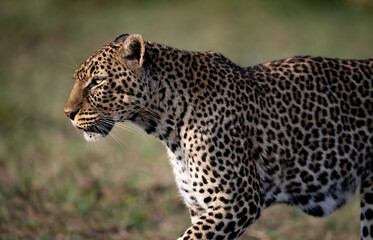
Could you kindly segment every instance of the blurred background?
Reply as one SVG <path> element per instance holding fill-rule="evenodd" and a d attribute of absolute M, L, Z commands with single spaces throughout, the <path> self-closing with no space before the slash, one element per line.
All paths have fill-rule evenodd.
<path fill-rule="evenodd" d="M 72 87 L 74 68 L 100 47 L 123 33 L 140 33 L 144 39 L 190 50 L 206 51 L 211 50 L 220 52 L 242 66 L 247 66 L 296 55 L 307 55 L 346 58 L 373 58 L 373 0 L 367 0 L 312 0 L 289 1 L 284 0 L 180 1 L 120 1 L 26 0 L 8 1 L 0 0 L 0 239 L 176 239 L 189 225 L 188 214 L 178 195 L 164 147 L 156 140 L 142 132 L 132 130 L 114 129 L 114 133 L 120 140 L 109 138 L 99 143 L 86 143 L 72 126 L 63 112 L 63 107 Z M 281 240 L 290 239 L 359 239 L 359 205 L 357 196 L 342 209 L 325 219 L 320 219 L 309 217 L 295 209 L 282 205 L 267 209 L 260 220 L 251 226 L 241 239 Z"/>

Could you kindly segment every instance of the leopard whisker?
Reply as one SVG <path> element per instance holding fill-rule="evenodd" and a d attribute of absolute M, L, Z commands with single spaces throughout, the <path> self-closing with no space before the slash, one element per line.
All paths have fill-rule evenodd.
<path fill-rule="evenodd" d="M 119 123 L 117 123 L 114 125 L 121 129 L 125 130 L 138 136 L 144 138 L 142 139 L 146 139 L 145 134 L 139 130 L 133 127 Z"/>
<path fill-rule="evenodd" d="M 69 54 L 65 53 L 63 54 L 70 59 L 73 63 L 75 66 L 76 67 L 69 66 L 72 67 L 74 69 L 78 67 L 78 64 L 77 63 Z"/>
<path fill-rule="evenodd" d="M 99 121 L 96 126 L 98 130 L 99 131 L 103 134 L 105 134 L 105 133 L 110 135 L 121 147 L 124 152 L 123 144 L 126 147 L 128 147 L 127 144 L 122 141 L 122 140 L 109 130 L 103 125 L 102 125 L 100 121 Z"/>
<path fill-rule="evenodd" d="M 127 130 L 132 133 L 137 134 L 139 136 L 145 136 L 140 134 L 142 133 L 138 130 L 134 128 L 132 128 L 128 126 L 117 122 L 118 123 L 113 123 L 111 120 L 107 119 L 100 119 L 102 120 L 99 120 L 103 122 L 111 125 L 114 126 L 114 125 L 122 129 Z"/>

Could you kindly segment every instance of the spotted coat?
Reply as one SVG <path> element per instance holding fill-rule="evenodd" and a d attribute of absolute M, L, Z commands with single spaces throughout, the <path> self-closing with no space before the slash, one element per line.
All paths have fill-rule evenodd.
<path fill-rule="evenodd" d="M 373 239 L 373 87 L 373 60 L 345 60 L 316 57 L 295 57 L 246 68 L 238 66 L 219 53 L 184 51 L 151 42 L 145 42 L 140 35 L 129 35 L 125 34 L 97 51 L 75 71 L 75 80 L 72 92 L 65 106 L 65 112 L 75 126 L 83 131 L 86 139 L 90 141 L 99 141 L 108 134 L 116 122 L 131 122 L 160 140 L 166 145 L 179 191 L 190 212 L 192 224 L 179 239 L 236 239 L 259 217 L 264 209 L 276 203 L 290 204 L 313 216 L 325 216 L 342 206 L 360 185 L 361 195 L 361 239 Z"/>

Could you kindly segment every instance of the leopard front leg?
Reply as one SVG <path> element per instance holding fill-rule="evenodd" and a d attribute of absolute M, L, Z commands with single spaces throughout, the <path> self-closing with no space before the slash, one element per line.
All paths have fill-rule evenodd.
<path fill-rule="evenodd" d="M 262 209 L 261 199 L 259 193 L 239 193 L 238 192 L 230 194 L 230 198 L 222 195 L 212 204 L 208 208 L 202 215 L 195 215 L 191 218 L 193 223 L 178 240 L 205 239 L 237 239 L 248 227 L 251 224 L 260 216 Z"/>
<path fill-rule="evenodd" d="M 260 215 L 263 208 L 264 196 L 258 172 L 258 162 L 252 159 L 250 154 L 245 149 L 251 144 L 245 141 L 246 134 L 241 136 L 237 133 L 245 132 L 237 126 L 231 127 L 232 135 L 220 136 L 220 132 L 213 130 L 220 128 L 219 124 L 223 124 L 228 120 L 222 119 L 221 122 L 211 123 L 208 127 L 200 126 L 195 128 L 202 132 L 195 131 L 185 135 L 185 139 L 197 139 L 194 141 L 188 141 L 184 146 L 184 150 L 182 153 L 185 157 L 185 163 L 181 166 L 187 166 L 176 172 L 176 176 L 180 178 L 184 176 L 184 181 L 180 180 L 176 181 L 183 183 L 180 188 L 187 206 L 192 209 L 191 214 L 192 225 L 184 233 L 178 240 L 207 239 L 237 239 Z M 226 145 L 219 141 L 220 138 L 225 138 Z M 172 164 L 178 168 L 177 162 Z"/>
<path fill-rule="evenodd" d="M 364 240 L 373 240 L 373 173 L 372 171 L 366 179 L 365 179 L 361 185 L 360 193 L 361 207 L 361 239 Z"/>

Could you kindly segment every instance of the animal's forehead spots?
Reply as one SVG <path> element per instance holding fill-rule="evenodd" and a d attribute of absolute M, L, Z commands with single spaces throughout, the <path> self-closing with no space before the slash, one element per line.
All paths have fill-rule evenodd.
<path fill-rule="evenodd" d="M 98 70 L 100 69 L 100 65 L 104 65 L 102 63 L 102 57 L 100 54 L 96 53 L 89 58 L 75 71 L 74 76 L 78 81 L 84 81 L 93 76 L 99 74 Z"/>
<path fill-rule="evenodd" d="M 106 61 L 108 57 L 108 53 L 106 51 L 102 51 L 98 53 L 97 53 L 95 57 L 94 58 L 95 61 L 101 62 Z"/>
<path fill-rule="evenodd" d="M 73 73 L 74 79 L 77 79 L 78 75 L 79 68 L 76 68 L 74 71 L 74 75 Z"/>
<path fill-rule="evenodd" d="M 83 64 L 82 65 L 76 72 L 75 78 L 79 81 L 84 81 L 90 76 L 90 72 L 89 72 L 93 64 L 93 62 L 92 61 L 88 61 Z"/>
<path fill-rule="evenodd" d="M 90 81 L 88 80 L 95 76 L 102 77 L 108 77 L 112 78 L 114 76 L 118 77 L 122 77 L 124 73 L 125 69 L 118 61 L 111 52 L 105 49 L 95 53 L 90 57 L 75 71 L 74 76 L 77 81 Z M 127 73 L 124 74 L 127 75 Z"/>
<path fill-rule="evenodd" d="M 75 70 L 74 74 L 74 78 L 79 81 L 83 81 L 86 77 L 86 73 L 85 64 L 82 64 L 80 67 Z"/>

